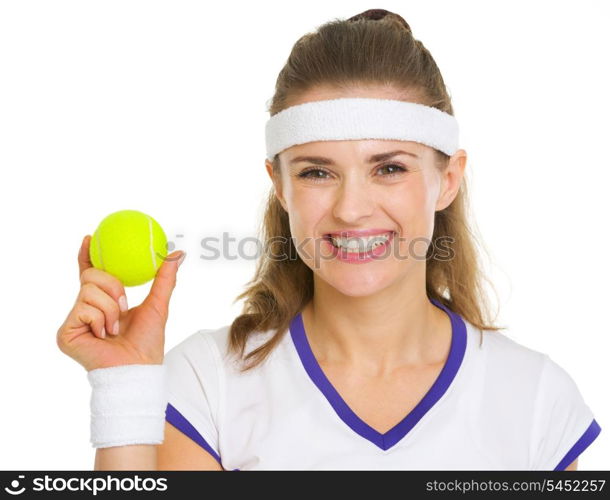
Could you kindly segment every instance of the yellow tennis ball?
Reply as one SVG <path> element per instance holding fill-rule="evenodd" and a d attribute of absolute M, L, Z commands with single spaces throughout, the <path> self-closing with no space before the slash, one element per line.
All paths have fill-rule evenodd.
<path fill-rule="evenodd" d="M 94 267 L 105 271 L 119 279 L 126 286 L 135 286 L 143 284 L 153 279 L 167 254 L 167 239 L 162 227 L 150 216 L 137 210 L 122 210 L 110 214 L 100 222 L 91 239 L 89 252 L 91 261 Z"/>

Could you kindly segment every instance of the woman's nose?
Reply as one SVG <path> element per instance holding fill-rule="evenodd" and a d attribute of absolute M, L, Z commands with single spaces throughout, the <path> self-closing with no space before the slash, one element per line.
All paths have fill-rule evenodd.
<path fill-rule="evenodd" d="M 373 212 L 375 204 L 373 189 L 364 182 L 355 181 L 345 183 L 337 190 L 336 197 L 333 204 L 333 215 L 346 223 L 357 223 L 360 218 L 370 216 Z"/>

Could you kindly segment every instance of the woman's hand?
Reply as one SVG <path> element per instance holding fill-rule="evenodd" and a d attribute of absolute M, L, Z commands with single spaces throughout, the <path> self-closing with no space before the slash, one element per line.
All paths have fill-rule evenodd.
<path fill-rule="evenodd" d="M 77 361 L 88 371 L 99 368 L 131 364 L 163 364 L 164 353 L 165 327 L 168 318 L 170 298 L 175 287 L 177 270 L 184 259 L 185 252 L 177 251 L 167 256 L 157 273 L 148 295 L 140 305 L 127 310 L 126 296 L 123 284 L 115 277 L 104 271 L 94 268 L 89 258 L 89 247 L 91 238 L 88 234 L 83 240 L 78 256 L 79 271 L 81 286 L 74 306 L 57 332 L 57 344 L 61 351 Z"/>

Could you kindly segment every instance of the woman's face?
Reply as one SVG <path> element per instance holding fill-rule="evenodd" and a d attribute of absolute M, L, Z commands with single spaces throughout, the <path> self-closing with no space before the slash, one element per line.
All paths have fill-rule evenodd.
<path fill-rule="evenodd" d="M 276 194 L 289 216 L 293 242 L 301 258 L 317 276 L 345 295 L 354 296 L 369 295 L 389 286 L 425 264 L 425 256 L 433 234 L 435 212 L 449 205 L 457 193 L 465 165 L 466 155 L 462 149 L 452 156 L 449 166 L 442 175 L 435 165 L 433 149 L 417 142 L 388 140 L 345 140 L 311 142 L 290 147 L 280 153 L 281 181 L 274 179 Z M 378 247 L 373 257 L 364 253 L 346 254 L 344 250 L 333 248 L 326 237 L 330 232 L 376 230 L 376 241 L 383 241 L 383 234 L 392 233 L 388 245 Z M 369 97 L 398 98 L 383 88 L 348 91 L 318 90 L 307 93 L 291 105 L 318 100 L 342 97 Z M 353 240 L 351 244 L 364 251 L 370 248 L 367 240 Z M 273 179 L 271 163 L 267 162 L 268 173 Z M 351 256 L 342 260 L 338 254 Z"/>

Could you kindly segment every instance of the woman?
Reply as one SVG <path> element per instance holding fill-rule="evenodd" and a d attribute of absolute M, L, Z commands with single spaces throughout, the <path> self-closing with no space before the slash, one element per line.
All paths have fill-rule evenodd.
<path fill-rule="evenodd" d="M 376 8 L 345 20 L 334 20 L 299 39 L 279 76 L 267 126 L 267 172 L 273 184 L 264 218 L 262 240 L 268 245 L 249 288 L 236 299 L 246 298 L 243 314 L 222 328 L 197 331 L 163 356 L 163 334 L 171 292 L 176 282 L 175 254 L 162 266 L 146 300 L 137 308 L 119 310 L 122 287 L 113 277 L 91 267 L 87 259 L 88 236 L 81 247 L 81 293 L 73 311 L 58 333 L 58 346 L 86 367 L 92 387 L 92 443 L 97 449 L 95 469 L 489 469 L 576 470 L 577 458 L 602 430 L 569 374 L 547 356 L 514 342 L 486 319 L 486 306 L 475 246 L 466 218 L 465 150 L 457 148 L 457 124 L 442 76 L 433 59 L 401 16 Z M 120 318 L 119 334 L 101 338 L 102 329 L 109 330 Z"/>

